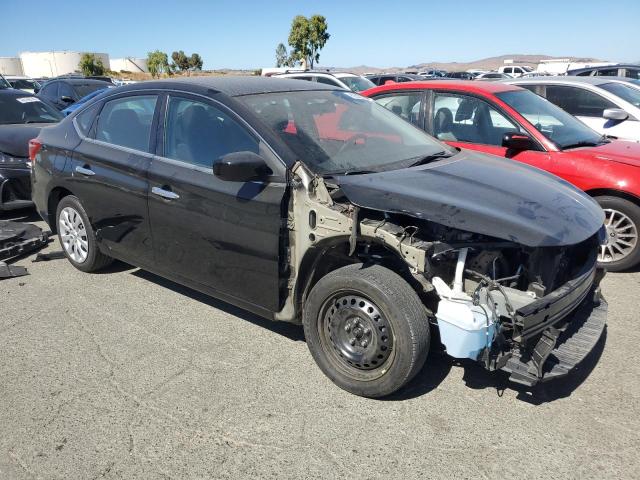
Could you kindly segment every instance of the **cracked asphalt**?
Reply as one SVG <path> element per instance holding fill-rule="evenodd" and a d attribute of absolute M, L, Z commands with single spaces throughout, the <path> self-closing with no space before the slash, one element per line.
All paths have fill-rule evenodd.
<path fill-rule="evenodd" d="M 456 363 L 437 351 L 431 353 L 424 369 L 408 388 L 388 400 L 368 400 L 351 395 L 335 387 L 316 367 L 306 347 L 301 327 L 272 323 L 122 263 L 101 274 L 82 274 L 63 259 L 32 263 L 33 254 L 14 263 L 28 267 L 30 276 L 0 281 L 0 479 L 86 479 L 415 478 L 640 479 L 640 389 L 638 307 L 640 272 L 607 275 L 602 287 L 610 306 L 607 334 L 585 366 L 570 378 L 529 391 L 504 384 L 504 377 L 487 373 L 472 363 Z M 56 239 L 44 252 L 61 250 Z M 1 218 L 20 217 L 21 212 Z"/>

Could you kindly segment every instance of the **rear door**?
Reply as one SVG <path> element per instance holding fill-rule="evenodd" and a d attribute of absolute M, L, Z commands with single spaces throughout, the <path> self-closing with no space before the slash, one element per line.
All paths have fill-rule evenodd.
<path fill-rule="evenodd" d="M 152 264 L 153 254 L 147 207 L 147 195 L 149 187 L 147 173 L 152 157 L 152 140 L 157 115 L 158 95 L 154 93 L 125 94 L 90 108 L 74 119 L 77 128 L 84 131 L 84 138 L 74 152 L 72 163 L 72 191 L 79 197 L 89 216 L 101 249 L 108 254 L 140 266 L 146 266 Z M 83 123 L 94 108 L 100 110 L 95 119 L 89 118 Z"/>
<path fill-rule="evenodd" d="M 210 289 L 270 311 L 279 310 L 279 269 L 280 241 L 284 217 L 282 206 L 285 189 L 284 166 L 250 128 L 224 105 L 203 97 L 184 94 L 171 94 L 166 99 L 158 140 L 159 150 L 152 163 L 149 174 L 150 187 L 149 208 L 157 267 L 170 277 L 198 288 Z M 259 153 L 267 162 L 275 174 L 269 181 L 241 182 L 224 181 L 213 175 L 213 163 L 225 154 L 241 151 Z"/>

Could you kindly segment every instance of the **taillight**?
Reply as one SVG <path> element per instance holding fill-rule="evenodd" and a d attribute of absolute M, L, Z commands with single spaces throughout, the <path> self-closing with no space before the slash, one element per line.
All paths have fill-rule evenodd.
<path fill-rule="evenodd" d="M 36 138 L 29 141 L 29 158 L 31 166 L 35 163 L 35 159 L 37 154 L 38 154 L 42 147 L 42 143 Z"/>

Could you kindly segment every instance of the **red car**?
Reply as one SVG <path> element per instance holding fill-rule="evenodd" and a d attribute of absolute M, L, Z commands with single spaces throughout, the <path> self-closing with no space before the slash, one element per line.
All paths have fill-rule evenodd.
<path fill-rule="evenodd" d="M 601 248 L 599 261 L 612 271 L 626 270 L 640 263 L 640 243 L 638 239 L 640 222 L 640 143 L 621 141 L 603 137 L 564 111 L 532 92 L 515 86 L 499 83 L 460 81 L 431 81 L 425 82 L 396 83 L 370 89 L 362 93 L 439 139 L 454 147 L 476 150 L 517 160 L 550 172 L 566 180 L 594 197 L 605 211 L 609 242 Z"/>

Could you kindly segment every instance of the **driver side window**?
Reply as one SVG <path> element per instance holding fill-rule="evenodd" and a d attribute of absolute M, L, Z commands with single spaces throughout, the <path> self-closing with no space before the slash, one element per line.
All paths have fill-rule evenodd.
<path fill-rule="evenodd" d="M 504 133 L 519 131 L 518 126 L 490 104 L 478 98 L 470 96 L 445 93 L 436 93 L 434 100 L 434 107 L 432 111 L 432 135 L 443 141 L 465 142 L 488 145 L 501 146 Z"/>
<path fill-rule="evenodd" d="M 218 158 L 230 153 L 248 151 L 259 154 L 259 145 L 257 140 L 244 128 L 222 110 L 207 103 L 180 97 L 170 97 L 166 115 L 164 146 L 164 157 L 185 162 L 197 166 L 209 169 Z"/>

